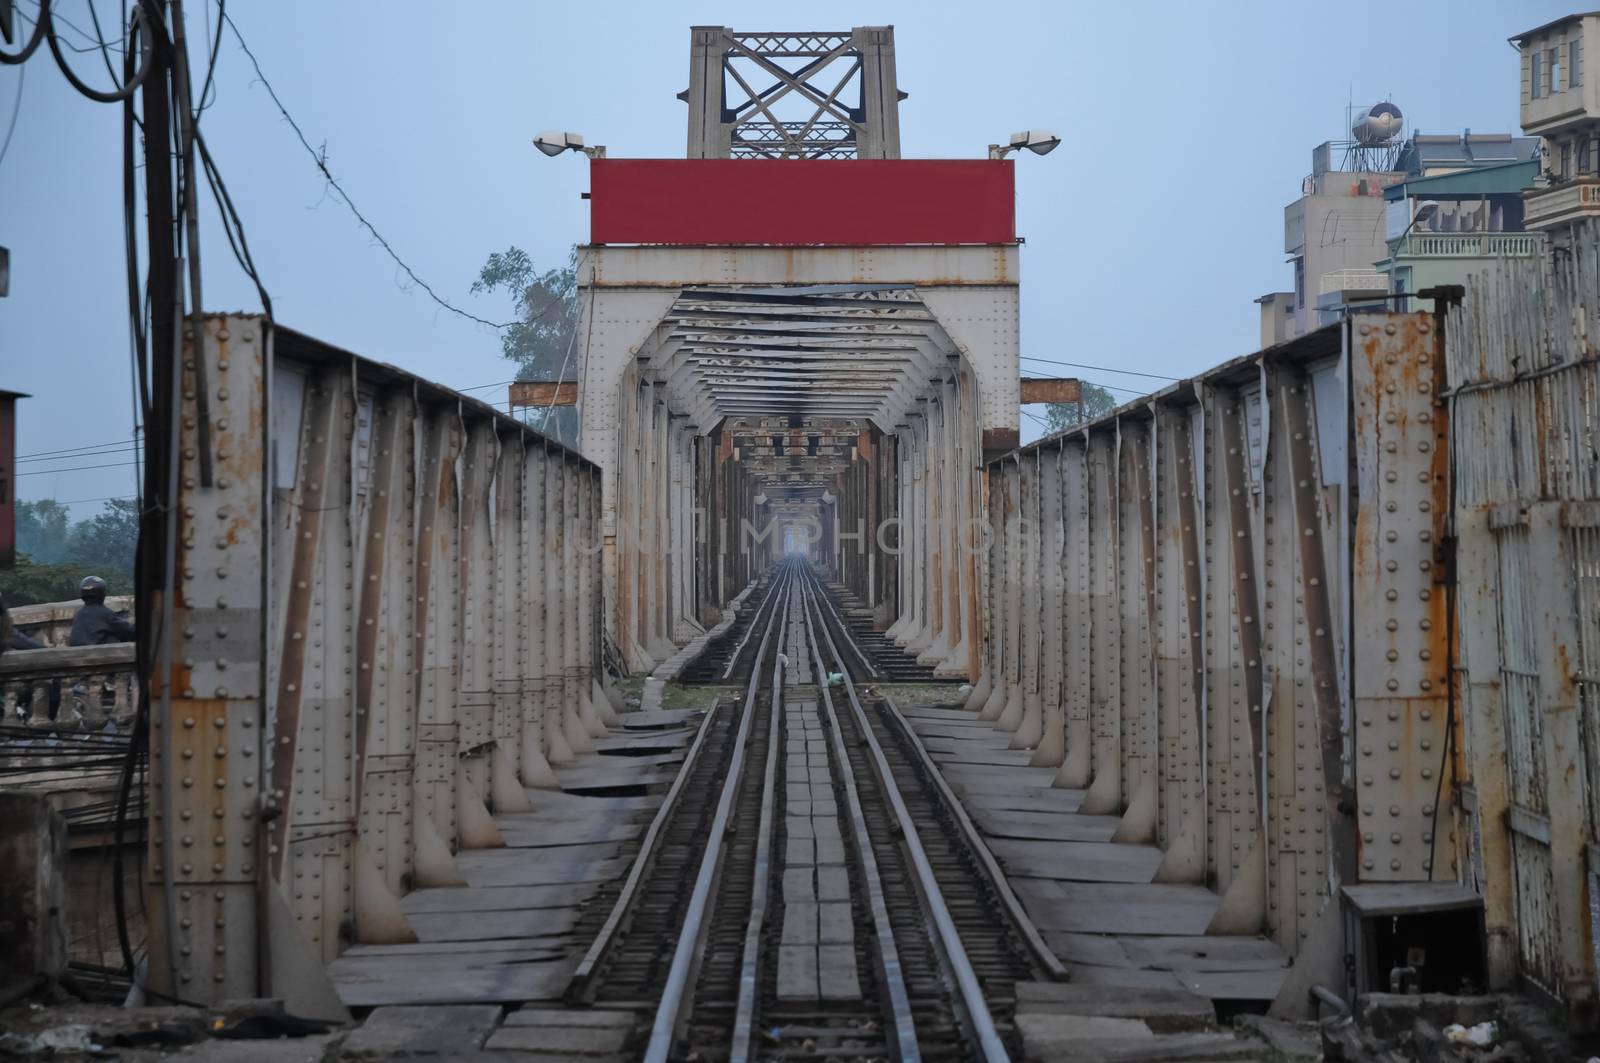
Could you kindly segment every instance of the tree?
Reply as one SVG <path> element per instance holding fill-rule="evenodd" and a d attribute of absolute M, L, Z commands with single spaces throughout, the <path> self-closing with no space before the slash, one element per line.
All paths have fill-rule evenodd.
<path fill-rule="evenodd" d="M 14 569 L 0 571 L 0 592 L 8 606 L 77 599 L 79 583 L 86 575 L 99 575 L 107 581 L 110 594 L 126 594 L 134 592 L 134 559 L 139 535 L 137 502 L 131 499 L 113 499 L 100 514 L 85 520 L 70 523 L 67 508 L 52 500 L 18 502 L 18 556 Z"/>
<path fill-rule="evenodd" d="M 102 568 L 112 573 L 132 575 L 139 534 L 138 503 L 133 499 L 111 499 L 100 514 L 74 525 L 69 536 L 68 559 L 86 566 Z"/>
<path fill-rule="evenodd" d="M 66 507 L 53 500 L 46 499 L 37 501 L 19 501 L 16 505 L 16 534 L 18 551 L 28 555 L 40 564 L 53 564 L 66 558 L 69 544 L 70 514 Z"/>
<path fill-rule="evenodd" d="M 1110 412 L 1116 405 L 1116 401 L 1109 391 L 1095 384 L 1082 382 L 1082 415 L 1085 420 L 1092 421 Z M 1062 403 L 1053 403 L 1046 406 L 1046 419 L 1049 433 L 1053 433 L 1078 426 L 1080 422 L 1080 410 L 1078 404 Z"/>
<path fill-rule="evenodd" d="M 474 294 L 505 290 L 513 293 L 518 321 L 504 331 L 502 338 L 502 354 L 517 366 L 517 379 L 533 381 L 575 380 L 577 375 L 575 341 L 578 312 L 576 277 L 576 247 L 571 250 L 565 267 L 539 272 L 528 253 L 513 245 L 505 251 L 491 254 L 470 289 Z M 553 407 L 546 410 L 529 410 L 528 423 L 563 443 L 576 444 L 577 432 L 576 407 Z"/>

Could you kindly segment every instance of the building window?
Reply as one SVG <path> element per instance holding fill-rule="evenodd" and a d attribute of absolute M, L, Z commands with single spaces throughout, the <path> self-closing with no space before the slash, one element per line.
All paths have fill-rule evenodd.
<path fill-rule="evenodd" d="M 1560 47 L 1548 49 L 1547 56 L 1549 71 L 1549 90 L 1552 94 L 1562 91 L 1561 77 L 1562 55 Z"/>
<path fill-rule="evenodd" d="M 1560 146 L 1559 165 L 1558 175 L 1563 178 L 1569 178 L 1573 176 L 1572 170 L 1573 154 L 1571 141 L 1563 141 Z"/>
<path fill-rule="evenodd" d="M 1568 79 L 1569 87 L 1576 87 L 1582 85 L 1582 63 L 1581 38 L 1574 38 L 1569 45 Z"/>
<path fill-rule="evenodd" d="M 1305 261 L 1303 257 L 1297 257 L 1294 261 L 1295 307 L 1299 309 L 1305 307 Z"/>
<path fill-rule="evenodd" d="M 1543 94 L 1542 90 L 1544 73 L 1543 58 L 1543 53 L 1535 50 L 1530 56 L 1530 74 L 1529 85 L 1530 99 L 1539 99 Z"/>

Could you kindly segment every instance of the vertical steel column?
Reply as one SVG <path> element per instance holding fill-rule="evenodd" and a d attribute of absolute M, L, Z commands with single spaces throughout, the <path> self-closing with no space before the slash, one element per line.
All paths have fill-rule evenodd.
<path fill-rule="evenodd" d="M 1063 697 L 1063 665 L 1064 643 L 1063 616 L 1067 566 L 1063 522 L 1065 441 L 1060 441 L 1053 447 L 1039 449 L 1041 571 L 1039 575 L 1042 611 L 1040 685 L 1043 715 L 1041 738 L 1029 766 L 1055 768 L 1062 765 L 1065 755 L 1065 721 Z"/>
<path fill-rule="evenodd" d="M 418 622 L 414 556 L 416 541 L 416 406 L 409 389 L 396 388 L 377 397 L 371 503 L 366 507 L 361 562 L 362 588 L 358 611 L 356 710 L 356 765 L 358 846 L 356 854 L 355 927 L 358 942 L 378 944 L 415 938 L 401 911 L 398 900 L 414 870 L 413 825 L 416 809 L 413 783 L 416 743 L 416 645 L 412 634 Z"/>
<path fill-rule="evenodd" d="M 1072 440 L 1064 436 L 1061 444 L 1062 488 L 1062 522 L 1064 537 L 1064 560 L 1063 627 L 1067 635 L 1063 649 L 1065 753 L 1054 786 L 1086 790 L 1092 778 L 1091 753 L 1094 742 L 1094 718 L 1091 710 L 1094 663 L 1092 652 L 1095 578 L 1091 565 L 1091 516 L 1087 435 Z"/>
<path fill-rule="evenodd" d="M 459 750 L 457 706 L 459 665 L 457 573 L 459 558 L 456 464 L 463 446 L 458 411 L 453 405 L 422 406 L 416 418 L 419 443 L 417 506 L 418 529 L 415 550 L 417 609 L 414 656 L 420 671 L 416 690 L 417 750 L 413 764 L 415 877 L 420 884 L 437 886 L 462 884 L 451 853 L 457 834 L 456 760 Z"/>
<path fill-rule="evenodd" d="M 1090 628 L 1090 714 L 1093 737 L 1090 753 L 1090 782 L 1080 810 L 1086 814 L 1116 814 L 1122 811 L 1122 659 L 1124 651 L 1120 634 L 1121 597 L 1120 550 L 1119 460 L 1117 439 L 1109 433 L 1103 432 L 1087 436 L 1089 570 L 1091 591 Z"/>
<path fill-rule="evenodd" d="M 1019 572 L 1020 582 L 1018 601 L 1020 607 L 1019 630 L 1021 636 L 1019 674 L 1023 710 L 1010 743 L 1012 749 L 1032 749 L 1042 735 L 1043 705 L 1040 683 L 1043 609 L 1041 590 L 1041 561 L 1039 452 L 1035 448 L 1018 459 Z"/>
<path fill-rule="evenodd" d="M 197 317 L 183 327 L 181 386 L 174 390 L 177 445 L 177 564 L 168 571 L 168 594 L 151 615 L 165 616 L 151 686 L 149 879 L 150 979 L 158 990 L 184 998 L 211 1001 L 260 993 L 258 922 L 266 916 L 266 847 L 258 829 L 264 755 L 266 610 L 268 459 L 265 436 L 270 358 L 259 321 Z M 196 390 L 202 380 L 209 391 L 214 476 L 210 487 L 198 485 Z"/>

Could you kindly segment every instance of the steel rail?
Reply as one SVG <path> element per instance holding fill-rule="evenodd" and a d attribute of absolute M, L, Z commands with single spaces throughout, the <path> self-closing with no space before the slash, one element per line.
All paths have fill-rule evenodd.
<path fill-rule="evenodd" d="M 915 824 L 901 796 L 890 766 L 864 712 L 841 654 L 824 623 L 822 634 L 840 668 L 843 685 L 881 786 L 893 810 L 923 894 L 925 905 L 934 922 L 943 951 L 984 1058 L 992 1063 L 1009 1063 L 1009 1055 L 996 1029 L 980 984 L 969 960 L 923 847 Z M 832 719 L 833 705 L 825 683 L 821 688 Z M 854 804 L 853 780 L 846 776 Z M 843 744 L 836 731 L 836 741 L 843 757 Z M 811 591 L 808 585 L 804 591 L 809 598 Z M 853 807 L 853 814 L 860 816 L 859 809 Z"/>
<path fill-rule="evenodd" d="M 912 1010 L 874 851 L 839 722 L 835 710 L 815 630 L 806 603 L 811 592 L 802 578 L 802 619 L 817 675 L 821 680 L 818 685 L 829 721 L 835 757 L 839 765 L 861 873 L 867 891 L 884 983 L 888 993 L 899 1063 L 917 1063 L 921 1059 Z"/>
<path fill-rule="evenodd" d="M 999 895 L 1003 906 L 1026 942 L 1036 961 L 1055 980 L 1065 980 L 1070 976 L 1068 970 L 1045 941 L 1012 889 L 1009 882 L 976 826 L 971 820 L 919 737 L 906 719 L 891 695 L 880 691 L 891 716 L 916 754 L 958 825 L 970 849 L 977 857 L 988 879 Z"/>
<path fill-rule="evenodd" d="M 772 675 L 770 701 L 770 720 L 760 817 L 751 891 L 751 907 L 741 961 L 739 993 L 729 1063 L 746 1063 L 751 1057 L 756 1003 L 759 990 L 761 939 L 766 920 L 771 879 L 771 859 L 776 781 L 781 723 L 782 665 L 776 663 Z M 788 623 L 788 600 L 793 588 L 793 574 L 785 576 L 785 602 L 778 607 L 786 613 L 779 635 L 780 646 Z"/>
<path fill-rule="evenodd" d="M 848 625 L 833 604 L 832 600 L 825 594 L 820 596 L 821 600 L 837 623 L 841 631 L 845 634 L 848 645 L 855 656 L 865 667 L 869 676 L 876 679 L 883 678 L 883 673 L 863 650 L 859 646 L 855 639 L 848 634 L 849 629 Z"/>
<path fill-rule="evenodd" d="M 742 774 L 760 678 L 760 662 L 765 657 L 778 609 L 769 614 L 758 649 L 756 664 L 747 688 L 743 715 L 734 742 L 734 750 L 694 886 L 674 951 L 673 958 L 652 1025 L 651 1035 L 643 1060 L 647 1063 L 664 1063 L 668 1060 L 689 977 L 698 949 L 702 926 L 709 903 L 734 802 Z M 775 660 L 774 670 L 781 667 Z"/>
<path fill-rule="evenodd" d="M 758 606 L 756 612 L 748 629 L 735 647 L 723 672 L 721 678 L 727 679 L 735 667 L 749 640 L 759 623 L 761 613 L 766 607 L 768 602 L 772 597 L 776 588 L 774 585 Z"/>
<path fill-rule="evenodd" d="M 679 772 L 647 830 L 626 880 L 605 922 L 569 981 L 565 999 L 587 1001 L 591 982 L 600 962 L 609 950 L 643 878 L 644 874 L 654 862 L 657 844 L 666 824 L 675 810 L 685 784 L 697 763 L 709 732 L 711 723 L 722 703 L 720 699 L 704 716 Z"/>

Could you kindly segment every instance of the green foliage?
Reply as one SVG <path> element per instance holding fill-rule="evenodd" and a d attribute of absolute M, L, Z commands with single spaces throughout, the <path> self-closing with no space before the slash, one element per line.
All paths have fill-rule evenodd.
<path fill-rule="evenodd" d="M 534 381 L 576 380 L 577 373 L 575 339 L 578 314 L 576 279 L 576 247 L 571 250 L 565 267 L 540 272 L 526 252 L 512 245 L 506 251 L 491 253 L 471 289 L 474 294 L 504 290 L 513 294 L 518 321 L 502 333 L 502 354 L 517 367 L 517 379 Z M 575 407 L 558 407 L 550 410 L 528 410 L 530 424 L 564 443 L 576 443 L 577 427 Z"/>
<path fill-rule="evenodd" d="M 1083 416 L 1086 421 L 1092 421 L 1110 412 L 1118 404 L 1109 391 L 1095 384 L 1083 382 L 1081 386 L 1083 399 Z M 1049 432 L 1053 433 L 1078 426 L 1080 422 L 1080 410 L 1077 404 L 1054 403 L 1046 405 L 1046 419 Z"/>
<path fill-rule="evenodd" d="M 19 501 L 16 505 L 16 531 L 18 551 L 29 555 L 41 564 L 54 564 L 65 559 L 68 546 L 70 529 L 70 514 L 66 507 L 53 500 Z"/>
<path fill-rule="evenodd" d="M 0 571 L 0 592 L 9 606 L 77 599 L 79 582 L 87 575 L 99 575 L 107 581 L 110 595 L 134 592 L 134 560 L 138 537 L 138 507 L 133 499 L 111 500 L 102 512 L 86 520 L 70 522 L 67 509 L 51 499 L 17 503 L 18 558 L 14 569 Z"/>

